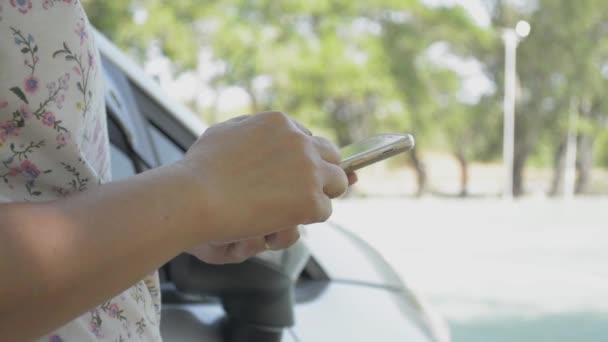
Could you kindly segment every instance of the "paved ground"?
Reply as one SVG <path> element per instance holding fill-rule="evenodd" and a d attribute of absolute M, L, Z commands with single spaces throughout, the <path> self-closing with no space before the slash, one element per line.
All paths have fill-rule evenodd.
<path fill-rule="evenodd" d="M 406 283 L 422 294 L 449 320 L 455 342 L 549 341 L 553 342 L 570 341 L 585 342 L 608 341 L 608 198 L 570 201 L 529 200 L 513 203 L 506 203 L 499 200 L 442 200 L 430 199 L 414 200 L 390 199 L 343 200 L 336 203 L 332 220 L 355 231 L 377 248 L 398 271 Z"/>

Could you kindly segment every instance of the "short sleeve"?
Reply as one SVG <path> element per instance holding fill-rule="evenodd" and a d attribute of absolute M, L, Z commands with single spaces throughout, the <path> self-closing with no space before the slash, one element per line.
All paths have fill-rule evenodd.
<path fill-rule="evenodd" d="M 0 0 L 0 201 L 30 201 L 45 200 L 65 196 L 76 191 L 83 191 L 109 180 L 110 163 L 103 93 L 103 79 L 93 33 L 81 5 L 76 0 L 44 1 L 18 0 Z"/>

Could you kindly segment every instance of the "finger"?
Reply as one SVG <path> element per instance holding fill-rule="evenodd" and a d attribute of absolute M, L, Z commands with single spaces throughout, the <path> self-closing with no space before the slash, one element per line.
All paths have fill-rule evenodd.
<path fill-rule="evenodd" d="M 232 252 L 236 246 L 236 243 L 223 243 L 221 244 L 211 244 L 198 246 L 187 251 L 190 254 L 196 257 L 202 261 L 209 264 L 216 265 L 222 265 L 224 264 L 240 262 L 240 260 L 236 260 Z"/>
<path fill-rule="evenodd" d="M 244 240 L 240 241 L 235 244 L 231 251 L 231 256 L 238 262 L 242 262 L 260 253 L 266 249 L 266 241 L 264 237 L 257 237 Z"/>
<path fill-rule="evenodd" d="M 341 160 L 341 155 L 340 151 L 337 146 L 327 139 L 322 137 L 314 136 L 314 143 L 322 158 L 324 160 L 332 164 L 340 164 Z"/>
<path fill-rule="evenodd" d="M 301 130 L 301 131 L 310 136 L 313 136 L 312 132 L 306 127 L 302 124 L 296 120 L 292 118 L 289 119 Z"/>
<path fill-rule="evenodd" d="M 237 123 L 245 120 L 251 117 L 251 115 L 240 115 L 242 116 L 235 117 L 227 121 L 229 122 L 233 122 Z"/>
<path fill-rule="evenodd" d="M 333 210 L 331 198 L 324 194 L 319 196 L 319 207 L 317 212 L 317 216 L 315 221 L 309 223 L 325 222 L 331 217 Z"/>
<path fill-rule="evenodd" d="M 358 177 L 356 173 L 354 172 L 352 172 L 347 174 L 348 182 L 349 186 L 352 185 L 356 184 L 358 181 Z"/>
<path fill-rule="evenodd" d="M 349 181 L 347 176 L 345 172 L 338 166 L 334 164 L 325 163 L 324 173 L 325 179 L 323 191 L 328 197 L 332 199 L 340 196 L 346 192 L 349 185 Z"/>
<path fill-rule="evenodd" d="M 288 115 L 282 112 L 276 111 L 264 111 L 266 112 L 261 112 L 255 115 L 270 116 L 274 116 L 281 119 L 282 120 L 286 119 L 297 128 L 306 135 L 311 136 L 313 135 L 311 131 L 302 124 Z"/>
<path fill-rule="evenodd" d="M 280 250 L 285 249 L 297 242 L 300 237 L 300 233 L 298 227 L 288 229 L 265 236 L 265 240 L 270 250 Z"/>

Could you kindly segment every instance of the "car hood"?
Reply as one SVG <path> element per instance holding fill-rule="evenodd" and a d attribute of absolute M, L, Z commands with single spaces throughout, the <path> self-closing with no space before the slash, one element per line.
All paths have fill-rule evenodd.
<path fill-rule="evenodd" d="M 433 341 L 451 341 L 449 329 L 445 321 L 419 296 L 405 285 L 401 278 L 376 250 L 358 236 L 347 229 L 331 222 L 306 226 L 303 232 L 303 238 L 312 256 L 331 281 L 331 283 L 339 286 L 343 284 L 357 285 L 373 289 L 382 289 L 397 296 L 392 302 L 398 304 L 401 312 L 419 325 Z"/>
<path fill-rule="evenodd" d="M 357 283 L 364 285 L 396 289 L 400 289 L 404 286 L 402 280 L 380 254 L 364 241 L 348 230 L 332 222 L 328 222 L 306 226 L 302 234 L 303 238 L 313 257 L 332 281 L 339 281 Z"/>

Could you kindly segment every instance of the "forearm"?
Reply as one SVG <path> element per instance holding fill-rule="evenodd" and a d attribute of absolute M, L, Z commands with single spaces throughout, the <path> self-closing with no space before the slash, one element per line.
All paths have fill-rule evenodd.
<path fill-rule="evenodd" d="M 0 267 L 0 335 L 10 340 L 22 340 L 46 333 L 127 288 L 180 252 L 198 242 L 204 233 L 197 234 L 198 241 L 193 241 L 193 213 L 202 211 L 201 205 L 184 193 L 190 189 L 173 166 L 172 170 L 164 169 L 148 172 L 127 181 L 105 185 L 96 190 L 67 199 L 43 204 L 20 204 L 0 205 Z"/>

